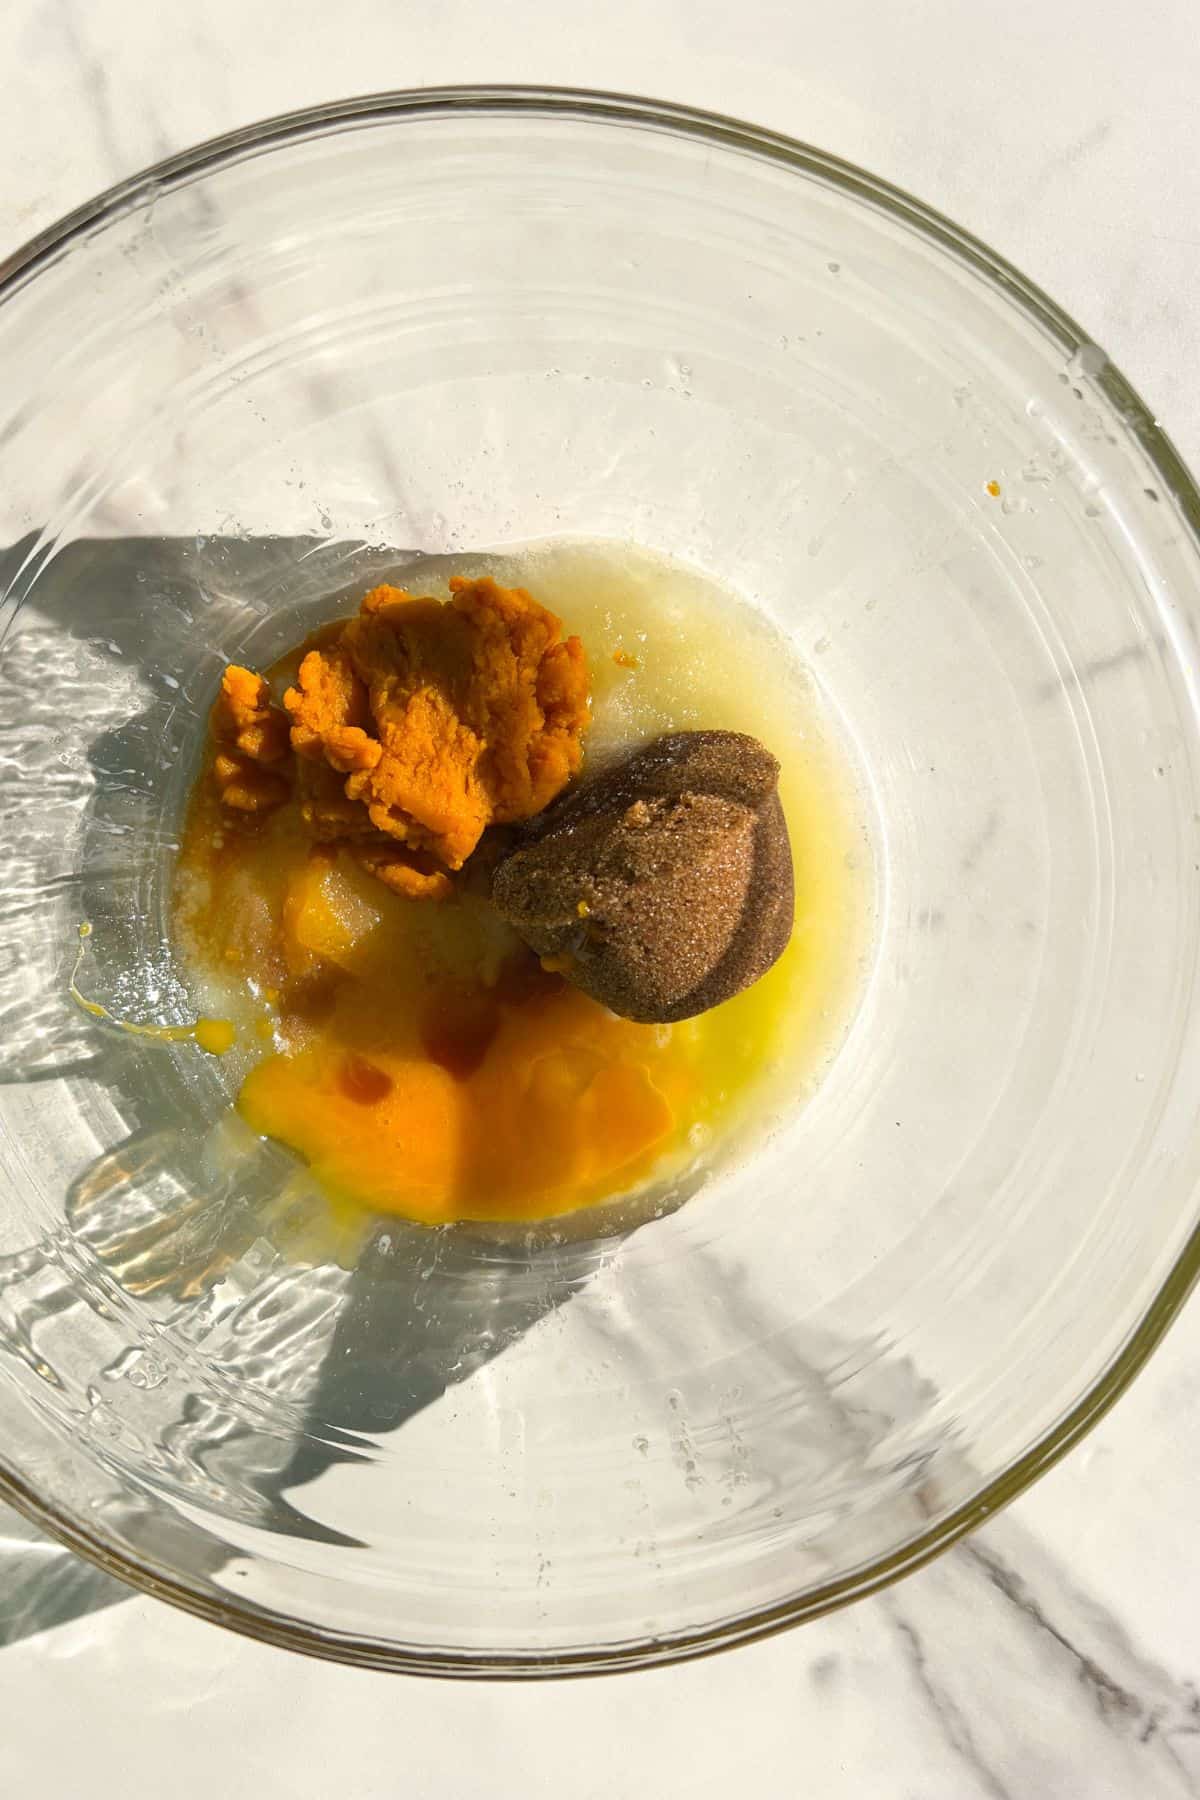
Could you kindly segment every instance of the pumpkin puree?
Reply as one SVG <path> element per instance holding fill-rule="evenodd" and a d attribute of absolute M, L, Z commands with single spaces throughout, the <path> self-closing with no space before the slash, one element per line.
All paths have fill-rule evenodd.
<path fill-rule="evenodd" d="M 294 783 L 302 820 L 317 842 L 353 842 L 359 860 L 385 883 L 414 898 L 446 899 L 452 888 L 447 874 L 461 869 L 489 825 L 524 820 L 542 810 L 580 768 L 588 698 L 588 672 L 579 638 L 562 639 L 561 621 L 520 588 L 505 588 L 488 578 L 451 580 L 448 603 L 384 585 L 365 595 L 359 616 L 316 635 L 278 709 L 263 678 L 235 665 L 227 669 L 211 720 L 214 777 L 223 807 L 251 818 L 285 802 Z M 290 747 L 295 769 L 285 769 Z"/>

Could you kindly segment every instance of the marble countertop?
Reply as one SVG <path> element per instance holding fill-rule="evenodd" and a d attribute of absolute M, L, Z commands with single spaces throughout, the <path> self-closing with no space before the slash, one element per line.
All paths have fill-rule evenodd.
<path fill-rule="evenodd" d="M 1200 1794 L 1200 1562 L 1193 1544 L 1200 1465 L 1200 1305 L 1192 1303 L 1135 1386 L 1083 1445 L 1002 1516 L 900 1587 L 778 1639 L 703 1663 L 618 1680 L 521 1688 L 398 1680 L 304 1661 L 230 1636 L 117 1587 L 0 1511 L 0 1780 L 6 1792 L 144 1794 L 168 1774 L 181 1800 L 218 1790 L 229 1800 L 318 1794 L 525 1797 L 717 1796 L 741 1781 L 758 1794 L 882 1800 L 1141 1800 Z M 788 0 L 612 0 L 597 12 L 532 0 L 502 10 L 473 0 L 344 0 L 332 9 L 309 0 L 201 0 L 186 9 L 127 0 L 10 0 L 5 10 L 7 73 L 0 137 L 7 177 L 0 198 L 0 255 L 116 179 L 182 146 L 270 113 L 380 87 L 476 80 L 565 83 L 645 92 L 746 116 L 809 140 L 892 178 L 996 245 L 1080 319 L 1155 407 L 1186 459 L 1200 465 L 1200 383 L 1180 376 L 1200 364 L 1200 168 L 1194 128 L 1200 49 L 1191 0 L 1155 0 L 1134 29 L 1116 0 L 1014 0 L 1002 10 L 929 0 L 914 8 Z"/>

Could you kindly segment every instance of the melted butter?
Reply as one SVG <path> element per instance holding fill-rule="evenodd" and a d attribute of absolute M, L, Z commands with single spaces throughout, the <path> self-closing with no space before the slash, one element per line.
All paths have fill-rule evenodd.
<path fill-rule="evenodd" d="M 755 987 L 698 1019 L 668 1028 L 622 1021 L 538 967 L 486 904 L 466 894 L 447 903 L 412 902 L 388 891 L 345 855 L 312 850 L 290 806 L 250 833 L 229 831 L 202 784 L 188 816 L 177 891 L 177 923 L 197 985 L 257 1025 L 237 1106 L 252 1127 L 301 1153 L 333 1201 L 435 1223 L 459 1219 L 541 1219 L 664 1184 L 734 1148 L 818 1075 L 844 1031 L 865 946 L 871 896 L 864 833 L 851 779 L 810 683 L 778 635 L 751 607 L 691 571 L 631 549 L 559 542 L 502 555 L 434 559 L 406 566 L 396 577 L 413 591 L 444 594 L 451 574 L 486 574 L 527 588 L 584 639 L 593 679 L 588 768 L 668 730 L 719 726 L 754 733 L 776 752 L 796 867 L 796 924 L 789 950 Z"/>

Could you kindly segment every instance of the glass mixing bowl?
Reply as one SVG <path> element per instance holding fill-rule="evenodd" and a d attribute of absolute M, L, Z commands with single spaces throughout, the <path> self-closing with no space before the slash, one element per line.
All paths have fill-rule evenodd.
<path fill-rule="evenodd" d="M 264 1638 L 356 1662 L 425 1672 L 537 1674 L 643 1665 L 738 1642 L 866 1592 L 920 1562 L 1014 1494 L 1088 1427 L 1143 1361 L 1195 1275 L 1198 1165 L 1198 494 L 1170 447 L 1105 355 L 1001 259 L 887 185 L 796 143 L 723 119 L 611 96 L 481 89 L 382 96 L 268 123 L 170 161 L 67 219 L 0 269 L 0 591 L 4 596 L 0 792 L 5 862 L 0 945 L 0 1491 L 73 1546 L 155 1593 Z M 330 1252 L 294 1159 L 231 1122 L 221 1063 L 112 1033 L 67 997 L 80 921 L 95 922 L 89 988 L 125 1016 L 186 1017 L 165 923 L 180 804 L 221 665 L 283 647 L 303 620 L 407 558 L 564 534 L 631 540 L 690 561 L 743 592 L 788 635 L 853 743 L 873 808 L 881 913 L 857 1017 L 825 1080 L 756 1153 L 652 1224 L 514 1239 L 380 1222 L 351 1255 Z"/>

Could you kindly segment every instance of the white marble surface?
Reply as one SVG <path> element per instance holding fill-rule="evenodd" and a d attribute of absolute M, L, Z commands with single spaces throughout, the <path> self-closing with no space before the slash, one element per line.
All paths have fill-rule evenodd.
<path fill-rule="evenodd" d="M 1200 1793 L 1200 1566 L 1193 1527 L 1200 1470 L 1200 1306 L 1192 1305 L 1131 1393 L 1080 1449 L 1002 1517 L 898 1589 L 772 1642 L 690 1667 L 618 1680 L 523 1689 L 402 1681 L 309 1663 L 235 1639 L 138 1597 L 68 1616 L 113 1595 L 65 1572 L 61 1555 L 0 1518 L 0 1580 L 15 1568 L 53 1624 L 0 1650 L 0 1783 L 6 1793 L 138 1795 L 169 1779 L 182 1800 L 217 1790 L 231 1800 L 317 1795 L 632 1797 L 723 1794 L 739 1782 L 759 1794 L 883 1800 L 1134 1800 Z M 1200 463 L 1200 172 L 1194 121 L 1200 57 L 1192 0 L 1153 0 L 1136 21 L 1112 0 L 1013 0 L 1002 9 L 938 0 L 887 9 L 867 0 L 818 7 L 809 0 L 612 0 L 602 9 L 520 0 L 507 10 L 472 0 L 342 0 L 336 8 L 306 0 L 200 0 L 186 8 L 135 0 L 7 0 L 0 255 L 104 185 L 173 149 L 268 113 L 379 87 L 468 80 L 543 81 L 638 90 L 742 114 L 821 144 L 909 186 L 1008 254 L 1081 320 L 1144 392 L 1191 463 Z"/>

